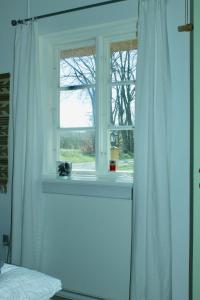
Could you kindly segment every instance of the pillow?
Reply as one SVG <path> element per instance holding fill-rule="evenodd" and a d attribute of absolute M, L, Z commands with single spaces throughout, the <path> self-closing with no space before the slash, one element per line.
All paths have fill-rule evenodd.
<path fill-rule="evenodd" d="M 10 299 L 15 300 L 36 300 L 49 299 L 57 292 L 61 290 L 61 281 L 52 277 L 36 271 L 21 267 L 4 264 L 2 271 L 0 283 L 0 300 L 6 300 Z"/>

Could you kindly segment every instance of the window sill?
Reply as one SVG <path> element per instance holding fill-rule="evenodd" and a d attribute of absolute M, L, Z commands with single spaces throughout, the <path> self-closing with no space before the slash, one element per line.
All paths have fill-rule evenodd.
<path fill-rule="evenodd" d="M 95 176 L 83 176 L 73 175 L 70 177 L 66 178 L 59 177 L 55 175 L 47 175 L 43 177 L 42 184 L 42 189 L 43 193 L 49 193 L 70 195 L 85 196 L 94 197 L 113 198 L 117 199 L 117 198 L 129 200 L 132 198 L 132 191 L 133 185 L 131 182 L 130 177 L 122 176 L 124 177 L 118 176 L 112 176 L 99 178 Z"/>

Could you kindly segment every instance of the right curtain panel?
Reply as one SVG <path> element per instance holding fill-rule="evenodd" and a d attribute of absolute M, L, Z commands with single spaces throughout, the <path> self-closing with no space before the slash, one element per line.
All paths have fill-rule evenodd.
<path fill-rule="evenodd" d="M 171 99 L 170 68 L 166 17 L 167 11 L 167 0 L 139 0 L 139 7 L 138 34 L 138 54 L 136 92 L 135 145 L 135 165 L 134 188 L 133 217 L 133 224 L 131 280 L 130 300 L 172 300 L 172 250 L 171 227 L 170 184 L 170 117 Z"/>

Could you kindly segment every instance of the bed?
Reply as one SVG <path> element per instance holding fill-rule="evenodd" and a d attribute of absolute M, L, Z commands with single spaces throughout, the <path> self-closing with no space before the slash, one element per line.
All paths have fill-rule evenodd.
<path fill-rule="evenodd" d="M 21 267 L 5 264 L 4 265 L 1 270 L 0 279 L 0 299 L 3 300 L 48 300 L 57 292 L 61 289 L 61 281 L 52 277 L 36 271 Z"/>

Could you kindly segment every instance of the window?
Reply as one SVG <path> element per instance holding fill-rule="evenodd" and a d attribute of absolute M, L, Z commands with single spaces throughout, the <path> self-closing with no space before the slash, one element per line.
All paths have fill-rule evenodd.
<path fill-rule="evenodd" d="M 60 43 L 56 41 L 52 48 L 52 58 L 55 63 L 54 68 L 56 71 L 54 75 L 51 79 L 55 86 L 52 100 L 52 113 L 53 111 L 52 123 L 48 125 L 52 130 L 48 137 L 47 148 L 52 147 L 52 154 L 49 156 L 47 164 L 51 162 L 54 169 L 56 160 L 72 161 L 72 168 L 74 173 L 89 174 L 94 174 L 101 176 L 128 174 L 132 176 L 134 167 L 134 133 L 135 111 L 135 88 L 136 78 L 137 44 L 134 34 L 131 30 L 127 31 L 121 28 L 121 33 L 117 34 L 118 28 L 114 25 L 112 34 L 112 28 L 106 32 L 107 27 L 103 30 L 92 30 L 92 34 L 80 35 L 76 38 L 75 36 L 66 39 L 67 43 L 62 38 Z M 51 98 L 51 90 L 46 98 Z"/>

